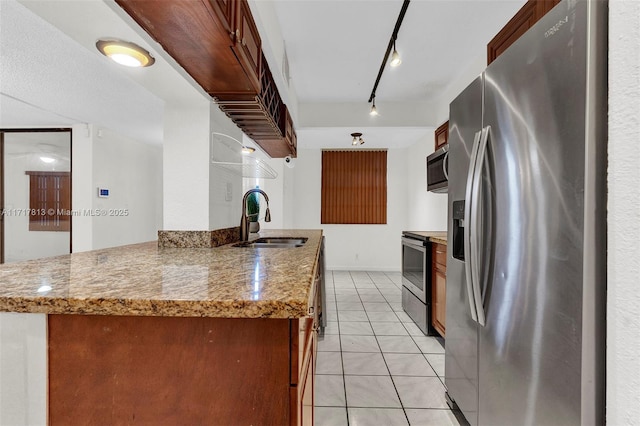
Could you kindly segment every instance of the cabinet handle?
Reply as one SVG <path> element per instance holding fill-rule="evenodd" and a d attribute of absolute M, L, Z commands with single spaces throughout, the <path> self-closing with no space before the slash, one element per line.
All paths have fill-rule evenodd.
<path fill-rule="evenodd" d="M 240 37 L 240 30 L 238 29 L 236 29 L 234 35 L 236 39 Z"/>
<path fill-rule="evenodd" d="M 444 254 L 447 252 L 441 251 L 436 250 L 436 253 L 439 254 Z"/>
<path fill-rule="evenodd" d="M 243 46 L 246 46 L 246 41 L 244 37 L 243 37 L 241 42 Z"/>

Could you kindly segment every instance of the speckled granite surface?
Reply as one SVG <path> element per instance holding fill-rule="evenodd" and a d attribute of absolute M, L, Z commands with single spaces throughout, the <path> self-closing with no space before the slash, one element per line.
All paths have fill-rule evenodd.
<path fill-rule="evenodd" d="M 316 270 L 322 232 L 318 230 L 267 230 L 251 237 L 309 237 L 305 246 L 293 248 L 238 248 L 227 245 L 214 248 L 161 248 L 156 241 L 145 243 L 16 263 L 0 265 L 0 311 L 58 314 L 132 315 L 145 316 L 196 316 L 238 318 L 298 318 L 307 316 L 308 301 Z"/>
<path fill-rule="evenodd" d="M 429 237 L 429 241 L 435 243 L 447 245 L 447 242 L 446 235 L 445 233 L 445 237 Z"/>
<path fill-rule="evenodd" d="M 239 241 L 240 237 L 240 226 L 210 231 L 184 231 L 162 230 L 158 231 L 158 247 L 204 248 L 217 247 Z"/>

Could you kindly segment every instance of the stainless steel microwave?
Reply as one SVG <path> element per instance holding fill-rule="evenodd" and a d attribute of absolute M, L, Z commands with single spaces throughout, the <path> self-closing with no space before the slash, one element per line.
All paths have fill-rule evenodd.
<path fill-rule="evenodd" d="M 427 157 L 426 163 L 427 177 L 427 190 L 432 192 L 441 193 L 446 193 L 448 189 L 448 162 L 449 148 L 447 144 Z"/>

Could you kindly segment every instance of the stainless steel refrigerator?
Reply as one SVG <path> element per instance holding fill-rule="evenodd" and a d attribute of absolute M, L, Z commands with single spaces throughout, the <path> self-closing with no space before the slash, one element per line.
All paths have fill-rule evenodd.
<path fill-rule="evenodd" d="M 600 1 L 564 0 L 510 47 L 451 103 L 449 129 L 449 221 L 447 273 L 445 383 L 449 400 L 457 405 L 471 425 L 604 425 L 606 254 L 606 65 L 607 3 Z"/>

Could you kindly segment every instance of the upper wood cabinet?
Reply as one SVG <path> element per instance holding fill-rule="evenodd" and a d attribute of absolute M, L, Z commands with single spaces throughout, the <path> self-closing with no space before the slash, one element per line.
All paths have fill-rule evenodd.
<path fill-rule="evenodd" d="M 261 39 L 249 8 L 247 0 L 242 0 L 235 3 L 238 5 L 235 13 L 236 19 L 234 20 L 236 25 L 234 51 L 244 69 L 247 76 L 255 87 L 260 88 L 261 65 L 262 61 Z"/>
<path fill-rule="evenodd" d="M 561 0 L 529 0 L 503 28 L 487 45 L 487 61 L 489 65 L 492 62 L 549 11 Z"/>
<path fill-rule="evenodd" d="M 449 122 L 447 121 L 444 123 L 435 130 L 435 150 L 437 150 L 448 142 L 448 126 Z"/>
<path fill-rule="evenodd" d="M 218 104 L 221 109 L 249 136 L 253 139 L 272 157 L 296 156 L 297 148 L 296 136 L 290 116 L 281 98 L 261 49 L 261 39 L 247 0 L 195 0 L 183 1 L 141 0 L 115 0 L 129 15 L 169 53 Z"/>
<path fill-rule="evenodd" d="M 115 0 L 118 4 L 149 34 L 212 96 L 226 93 L 257 94 L 260 89 L 261 42 L 246 0 L 222 0 L 166 1 L 132 0 Z"/>
<path fill-rule="evenodd" d="M 211 5 L 219 20 L 223 27 L 229 34 L 230 38 L 234 39 L 236 27 L 235 22 L 235 12 L 238 2 L 234 0 L 210 0 Z"/>

